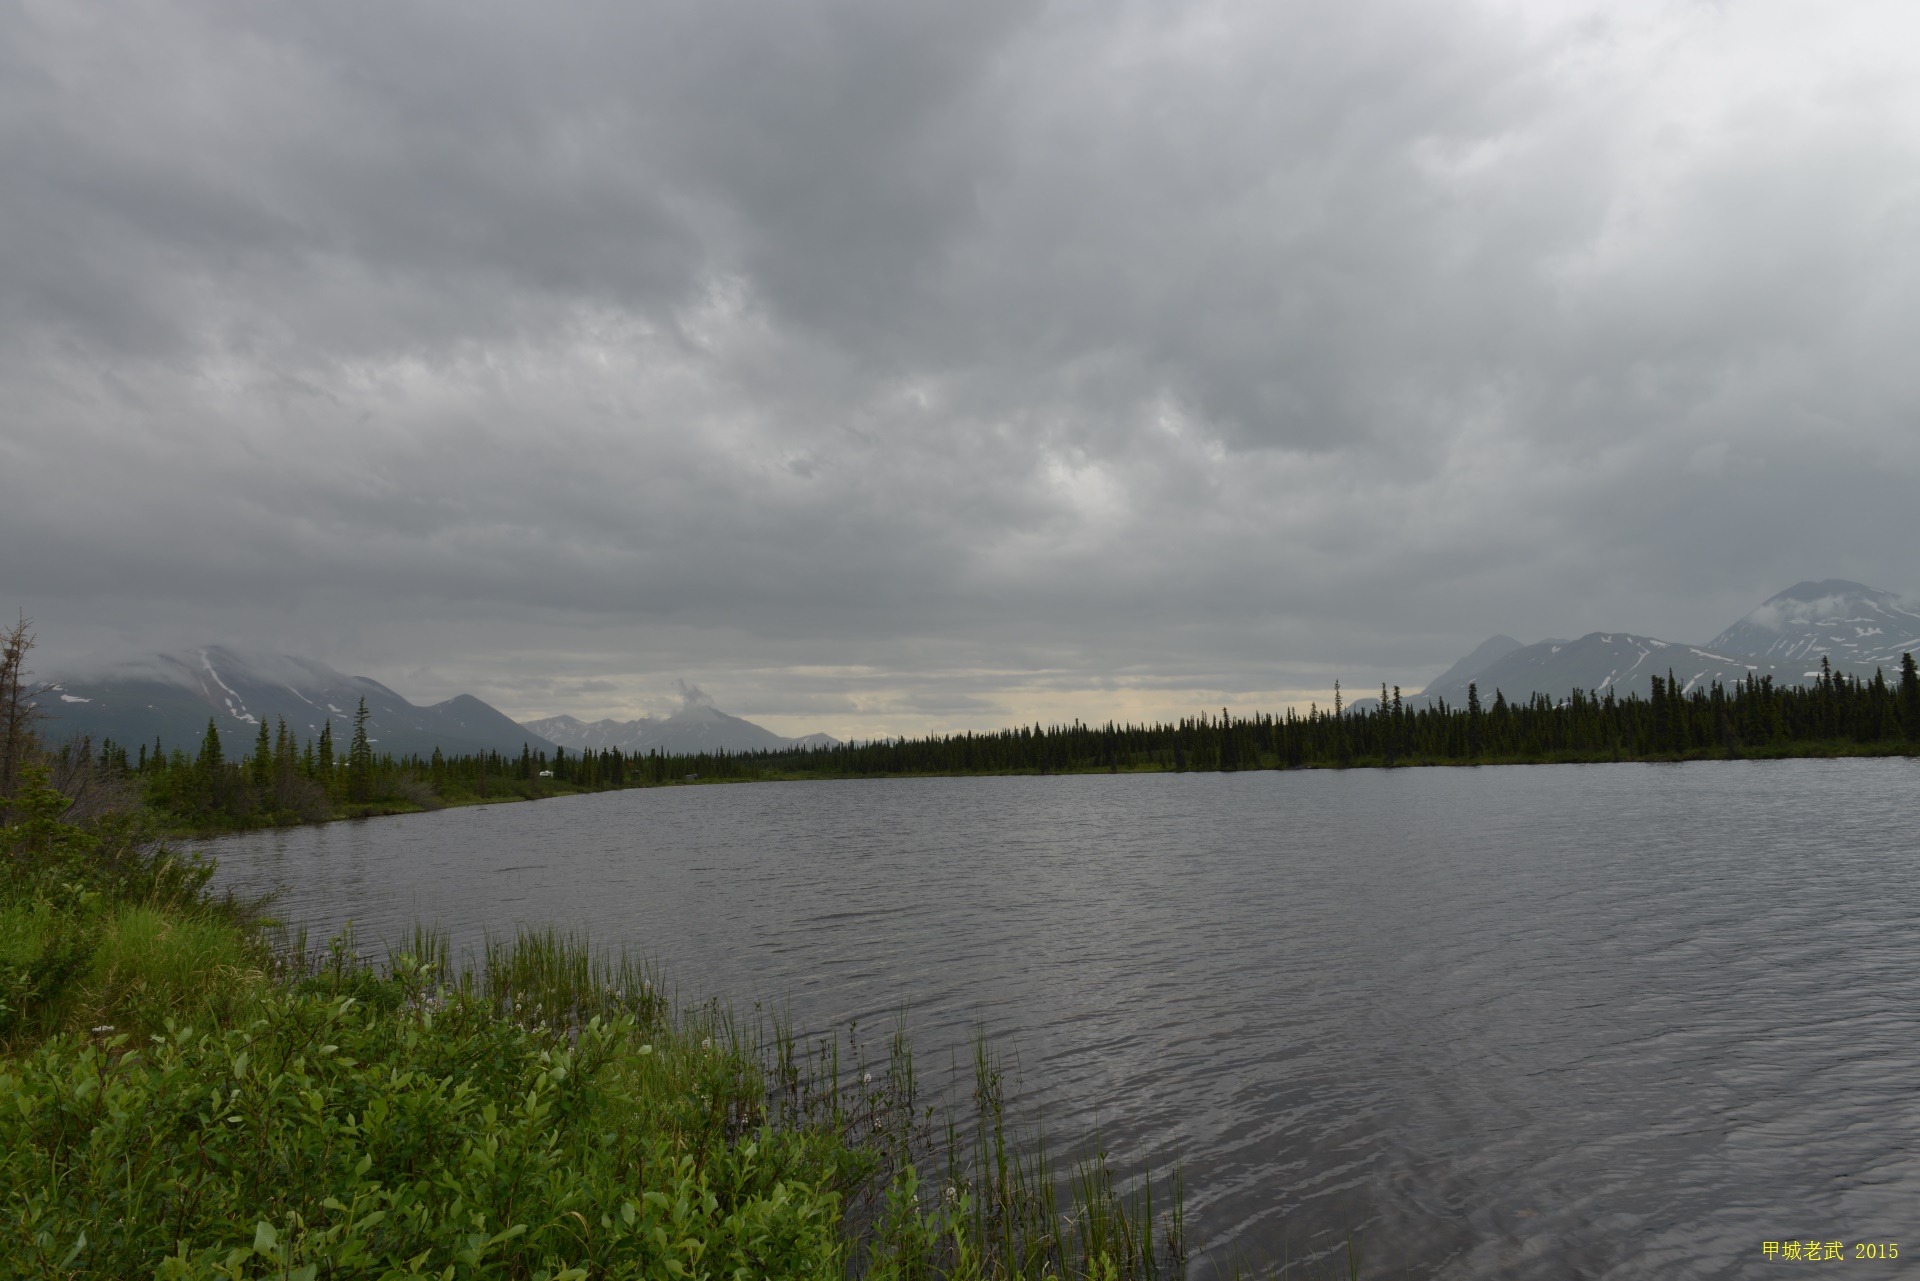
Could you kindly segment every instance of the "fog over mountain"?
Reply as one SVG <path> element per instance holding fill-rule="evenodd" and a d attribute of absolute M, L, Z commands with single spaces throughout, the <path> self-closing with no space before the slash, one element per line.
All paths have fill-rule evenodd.
<path fill-rule="evenodd" d="M 1814 669 L 1824 656 L 1837 668 L 1865 676 L 1878 667 L 1896 671 L 1904 653 L 1920 650 L 1920 604 L 1902 600 L 1893 593 L 1842 580 L 1832 579 L 1816 582 L 1804 582 L 1776 595 L 1707 643 L 1708 649 L 1769 660 L 1784 668 Z"/>
<path fill-rule="evenodd" d="M 851 737 L 1328 701 L 1332 687 L 1422 686 L 1487 635 L 1710 637 L 1782 584 L 1834 575 L 1910 591 L 1920 412 L 1920 6 L 1647 0 L 1224 0 L 1182 5 L 834 0 L 332 3 L 100 3 L 0 5 L 0 609 L 35 619 L 46 671 L 202 646 L 305 655 L 431 705 L 466 693 L 516 718 L 667 720 L 678 675 L 775 733 Z"/>
<path fill-rule="evenodd" d="M 1422 692 L 1422 700 L 1464 705 L 1471 684 L 1490 702 L 1496 690 L 1515 700 L 1541 693 L 1559 699 L 1576 689 L 1648 696 L 1651 677 L 1674 675 L 1684 691 L 1718 682 L 1728 686 L 1751 677 L 1770 677 L 1776 683 L 1801 684 L 1820 675 L 1823 658 L 1837 671 L 1870 679 L 1878 669 L 1896 679 L 1903 653 L 1920 653 L 1920 610 L 1891 593 L 1842 579 L 1800 583 L 1775 595 L 1704 645 L 1696 646 L 1625 633 L 1593 633 L 1574 640 L 1549 640 L 1517 647 L 1507 636 L 1491 639 Z"/>

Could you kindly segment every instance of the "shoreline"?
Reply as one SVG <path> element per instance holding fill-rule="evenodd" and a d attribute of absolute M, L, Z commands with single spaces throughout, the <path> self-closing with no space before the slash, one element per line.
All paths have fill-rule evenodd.
<path fill-rule="evenodd" d="M 1565 752 L 1461 759 L 1442 757 L 1386 759 L 1357 757 L 1349 761 L 1250 765 L 1244 768 L 1179 768 L 1149 764 L 1114 767 L 1020 768 L 959 770 L 802 772 L 775 771 L 669 779 L 664 781 L 638 780 L 591 786 L 542 780 L 538 789 L 501 795 L 454 795 L 433 806 L 407 801 L 382 801 L 352 806 L 323 818 L 208 827 L 166 825 L 165 835 L 177 840 L 199 840 L 279 829 L 437 812 L 441 810 L 527 803 L 610 792 L 741 784 L 845 781 L 866 779 L 1044 777 L 1051 776 L 1276 773 L 1359 770 L 1464 769 L 1611 764 L 1685 764 L 1703 762 L 1920 758 L 1920 744 L 1901 741 L 1867 744 L 1832 742 L 1773 744 L 1731 753 L 1724 749 L 1697 749 L 1682 753 Z"/>

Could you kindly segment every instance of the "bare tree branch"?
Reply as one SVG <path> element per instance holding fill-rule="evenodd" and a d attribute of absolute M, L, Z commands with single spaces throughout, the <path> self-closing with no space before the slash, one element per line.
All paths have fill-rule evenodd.
<path fill-rule="evenodd" d="M 53 688 L 50 684 L 33 684 L 25 661 L 35 642 L 30 620 L 21 612 L 15 625 L 0 633 L 0 803 L 16 792 L 23 769 L 32 762 L 39 745 L 34 723 L 47 717 L 39 705 L 39 699 Z M 7 822 L 7 808 L 0 804 L 0 823 Z"/>

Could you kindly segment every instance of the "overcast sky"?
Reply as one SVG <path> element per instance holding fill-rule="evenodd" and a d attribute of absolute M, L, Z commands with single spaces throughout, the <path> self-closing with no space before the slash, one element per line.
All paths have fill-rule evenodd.
<path fill-rule="evenodd" d="M 576 3 L 28 3 L 0 2 L 0 604 L 37 620 L 43 672 L 210 640 L 311 655 L 427 702 L 466 689 L 515 714 L 633 715 L 673 704 L 677 678 L 777 730 L 855 735 L 1262 706 L 1429 678 L 1495 630 L 1527 640 L 1612 628 L 1700 642 L 1797 579 L 1842 576 L 1903 592 L 1920 586 L 1920 7 L 1896 3 L 1059 3 L 766 0 Z"/>

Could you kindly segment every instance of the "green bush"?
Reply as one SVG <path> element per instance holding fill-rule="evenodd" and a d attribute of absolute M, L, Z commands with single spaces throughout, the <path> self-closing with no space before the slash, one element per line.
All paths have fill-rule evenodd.
<path fill-rule="evenodd" d="M 22 1277 L 275 1277 L 832 1277 L 842 1272 L 838 1185 L 859 1172 L 861 1158 L 821 1129 L 746 1128 L 754 1068 L 739 1049 L 622 1017 L 562 1037 L 501 1018 L 474 992 L 452 992 L 385 1010 L 320 992 L 266 997 L 249 1026 L 210 1033 L 182 1027 L 136 1048 L 126 1038 L 54 1038 L 0 1073 L 0 1186 L 6 1194 L 0 1249 Z"/>

